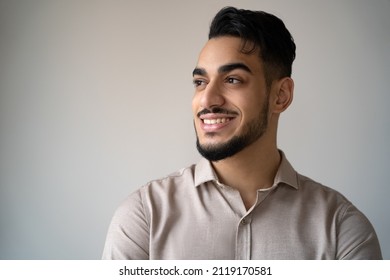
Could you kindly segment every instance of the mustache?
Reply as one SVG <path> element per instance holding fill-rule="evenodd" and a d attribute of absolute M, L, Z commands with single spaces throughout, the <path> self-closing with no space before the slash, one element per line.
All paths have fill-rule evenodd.
<path fill-rule="evenodd" d="M 213 113 L 214 114 L 221 114 L 234 115 L 238 115 L 238 113 L 234 111 L 219 107 L 212 107 L 214 108 L 208 109 L 206 108 L 197 113 L 197 117 L 200 117 L 201 115 Z"/>

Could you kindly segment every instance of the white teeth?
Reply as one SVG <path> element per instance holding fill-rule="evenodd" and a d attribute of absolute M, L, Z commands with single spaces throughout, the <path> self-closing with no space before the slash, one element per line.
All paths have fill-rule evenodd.
<path fill-rule="evenodd" d="M 219 118 L 217 119 L 205 119 L 203 120 L 205 124 L 215 124 L 224 123 L 228 121 L 228 119 L 226 118 Z"/>

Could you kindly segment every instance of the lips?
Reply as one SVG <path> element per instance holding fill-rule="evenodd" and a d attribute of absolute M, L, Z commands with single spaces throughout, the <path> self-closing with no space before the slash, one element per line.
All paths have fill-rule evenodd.
<path fill-rule="evenodd" d="M 236 116 L 227 115 L 221 114 L 216 114 L 211 113 L 207 114 L 204 114 L 199 117 L 201 122 L 200 123 L 201 129 L 205 131 L 206 132 L 216 132 L 221 130 L 227 126 L 234 120 Z"/>

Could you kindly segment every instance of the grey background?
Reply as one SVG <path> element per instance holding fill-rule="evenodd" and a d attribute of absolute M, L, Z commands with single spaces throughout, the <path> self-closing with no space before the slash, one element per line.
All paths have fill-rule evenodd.
<path fill-rule="evenodd" d="M 368 216 L 378 233 L 385 258 L 390 259 L 389 187 L 387 181 L 390 162 L 389 93 L 390 51 L 390 2 L 386 0 L 364 1 L 304 1 L 178 1 L 171 0 L 161 1 L 51 1 L 47 0 L 11 1 L 0 0 L 0 259 L 100 259 L 107 228 L 114 210 L 127 195 L 148 181 L 165 175 L 198 160 L 192 124 L 191 103 L 193 91 L 191 74 L 201 47 L 206 41 L 210 20 L 221 7 L 231 5 L 251 9 L 262 9 L 281 17 L 294 36 L 298 49 L 292 75 L 296 85 L 293 105 L 281 116 L 279 144 L 298 171 L 340 191 Z"/>

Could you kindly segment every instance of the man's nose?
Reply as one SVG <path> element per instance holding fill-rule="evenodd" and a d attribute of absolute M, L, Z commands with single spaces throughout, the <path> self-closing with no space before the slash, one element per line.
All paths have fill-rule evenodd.
<path fill-rule="evenodd" d="M 200 106 L 204 108 L 220 107 L 220 106 L 224 105 L 225 101 L 223 94 L 223 91 L 219 85 L 215 83 L 211 82 L 209 82 L 204 90 L 203 89 L 202 95 L 200 101 Z"/>

